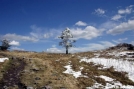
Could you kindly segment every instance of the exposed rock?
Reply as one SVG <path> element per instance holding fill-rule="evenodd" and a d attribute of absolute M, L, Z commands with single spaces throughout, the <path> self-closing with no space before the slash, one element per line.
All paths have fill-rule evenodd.
<path fill-rule="evenodd" d="M 35 80 L 41 80 L 41 78 L 37 77 L 36 76 Z"/>
<path fill-rule="evenodd" d="M 131 44 L 125 43 L 121 43 L 113 47 L 108 48 L 111 50 L 116 49 L 129 50 L 134 50 L 134 46 Z"/>

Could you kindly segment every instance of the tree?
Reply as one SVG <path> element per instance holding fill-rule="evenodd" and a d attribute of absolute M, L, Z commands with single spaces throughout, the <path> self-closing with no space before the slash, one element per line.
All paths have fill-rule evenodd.
<path fill-rule="evenodd" d="M 2 42 L 2 46 L 0 46 L 1 48 L 1 50 L 6 50 L 10 47 L 9 42 L 9 41 L 5 39 L 0 42 Z"/>
<path fill-rule="evenodd" d="M 58 45 L 65 47 L 66 49 L 66 54 L 68 54 L 68 49 L 71 47 L 73 47 L 72 43 L 74 43 L 76 41 L 74 40 L 69 39 L 74 37 L 73 36 L 71 33 L 69 28 L 67 28 L 63 31 L 62 32 L 61 36 L 58 37 L 62 39 L 62 41 L 58 43 L 60 44 Z"/>

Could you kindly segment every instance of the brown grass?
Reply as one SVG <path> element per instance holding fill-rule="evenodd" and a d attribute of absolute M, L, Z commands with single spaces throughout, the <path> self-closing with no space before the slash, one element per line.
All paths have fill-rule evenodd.
<path fill-rule="evenodd" d="M 126 77 L 127 74 L 123 72 L 119 72 L 115 71 L 113 67 L 106 69 L 98 69 L 104 66 L 100 65 L 94 65 L 94 63 L 79 62 L 80 60 L 78 57 L 78 56 L 90 58 L 94 56 L 93 52 L 88 52 L 71 54 L 65 55 L 67 54 L 49 53 L 43 53 L 45 52 L 40 53 L 22 52 L 0 52 L 0 56 L 3 57 L 16 57 L 25 58 L 23 59 L 27 64 L 21 74 L 21 82 L 27 85 L 28 86 L 32 86 L 35 88 L 40 88 L 46 85 L 49 85 L 53 87 L 53 89 L 59 89 L 62 87 L 64 87 L 68 89 L 87 89 L 84 87 L 88 87 L 91 86 L 96 82 L 97 82 L 103 85 L 106 85 L 106 81 L 103 79 L 95 76 L 97 76 L 104 75 L 112 78 L 116 80 L 121 82 L 123 84 L 128 85 L 126 84 L 133 85 L 134 85 L 134 82 L 133 82 Z M 75 71 L 79 71 L 81 66 L 82 68 L 83 66 L 82 73 L 84 75 L 88 77 L 82 77 L 76 78 L 73 76 L 72 75 L 63 73 L 66 69 L 65 70 L 64 66 L 69 64 L 69 61 L 71 66 L 72 64 L 72 69 Z M 0 68 L 0 69 L 5 68 L 9 68 L 8 65 L 9 61 L 3 63 L 1 63 Z M 31 69 L 36 69 L 39 71 L 34 71 Z M 2 73 L 0 73 L 0 78 L 2 78 Z M 37 77 L 41 79 L 40 80 L 36 80 Z"/>

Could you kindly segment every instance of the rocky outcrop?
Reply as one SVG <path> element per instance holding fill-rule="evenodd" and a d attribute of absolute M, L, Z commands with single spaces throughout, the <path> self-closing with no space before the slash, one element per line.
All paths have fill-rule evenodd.
<path fill-rule="evenodd" d="M 108 48 L 111 49 L 116 49 L 129 50 L 134 50 L 134 46 L 131 44 L 125 43 L 121 43 L 113 47 Z"/>

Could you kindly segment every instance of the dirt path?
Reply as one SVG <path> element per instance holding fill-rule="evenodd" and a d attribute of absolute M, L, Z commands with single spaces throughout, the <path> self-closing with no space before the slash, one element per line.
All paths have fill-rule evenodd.
<path fill-rule="evenodd" d="M 7 69 L 3 75 L 3 78 L 0 82 L 0 89 L 5 89 L 5 87 L 11 87 L 18 86 L 19 88 L 20 89 L 24 89 L 24 84 L 22 84 L 20 80 L 21 74 L 21 70 L 22 72 L 26 64 L 23 59 L 13 59 L 10 64 L 9 66 L 11 67 Z"/>

